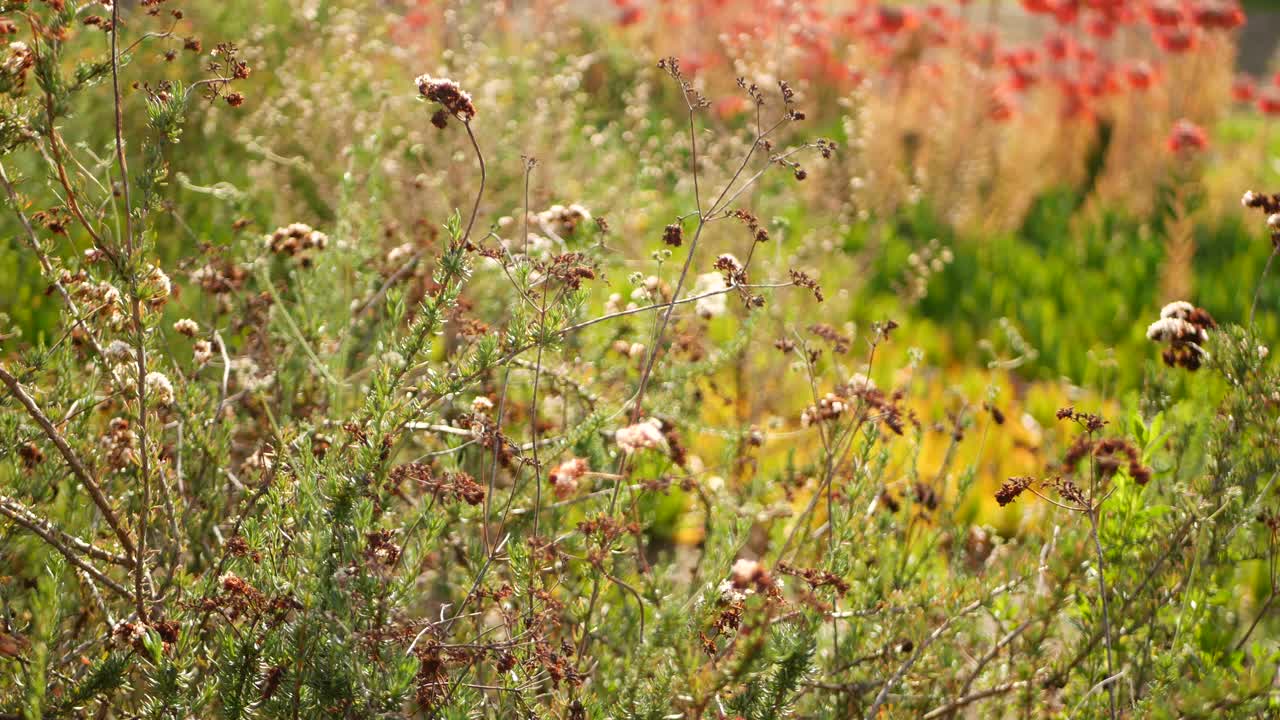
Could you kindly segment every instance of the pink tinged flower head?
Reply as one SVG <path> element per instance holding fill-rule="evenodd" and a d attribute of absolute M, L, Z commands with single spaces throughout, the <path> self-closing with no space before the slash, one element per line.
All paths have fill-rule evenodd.
<path fill-rule="evenodd" d="M 573 458 L 560 464 L 551 471 L 548 478 L 558 499 L 562 500 L 572 496 L 577 489 L 580 480 L 590 469 L 586 460 L 581 458 Z"/>
<path fill-rule="evenodd" d="M 662 422 L 655 418 L 649 418 L 638 423 L 619 429 L 615 432 L 615 440 L 619 448 L 625 453 L 633 453 L 639 450 L 657 448 L 662 447 L 666 442 L 662 429 Z"/>
<path fill-rule="evenodd" d="M 732 566 L 730 579 L 734 587 L 740 589 L 747 588 L 758 583 L 765 575 L 764 569 L 758 561 L 740 558 Z"/>

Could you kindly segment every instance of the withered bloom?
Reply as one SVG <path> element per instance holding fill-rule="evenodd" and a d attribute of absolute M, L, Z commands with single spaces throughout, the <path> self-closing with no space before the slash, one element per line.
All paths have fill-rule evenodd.
<path fill-rule="evenodd" d="M 1027 476 L 1021 476 L 1019 477 L 1012 477 L 1005 481 L 995 495 L 998 504 L 1003 507 L 1013 502 L 1026 490 L 1033 484 L 1035 478 Z"/>
<path fill-rule="evenodd" d="M 464 123 L 469 123 L 477 113 L 470 94 L 462 90 L 456 81 L 444 78 L 435 78 L 428 74 L 419 75 L 415 80 L 420 96 L 426 100 L 438 103 L 450 114 Z M 432 123 L 441 128 L 444 123 L 442 117 L 433 117 Z"/>

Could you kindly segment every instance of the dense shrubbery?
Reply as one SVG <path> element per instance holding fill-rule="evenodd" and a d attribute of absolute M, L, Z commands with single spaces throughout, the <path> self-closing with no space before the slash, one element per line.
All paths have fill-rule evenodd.
<path fill-rule="evenodd" d="M 162 0 L 109 8 L 63 0 L 7 0 L 0 27 L 12 40 L 0 69 L 0 171 L 6 214 L 0 414 L 0 718 L 737 717 L 1259 717 L 1275 712 L 1280 380 L 1268 355 L 1280 295 L 1266 279 L 1280 235 L 1280 197 L 1224 190 L 1258 175 L 1256 156 L 1219 150 L 1185 115 L 1213 127 L 1228 97 L 1234 14 L 1218 3 L 1083 3 L 1023 3 L 1060 21 L 1035 58 L 987 40 L 977 13 L 876 9 L 846 19 L 711 2 L 693 25 L 698 53 L 669 47 L 649 23 L 680 24 L 680 3 L 618 3 L 620 29 L 579 23 L 559 7 L 541 12 L 416 4 L 391 19 L 358 3 L 307 1 L 178 9 Z M 1129 78 L 1126 92 L 1065 85 L 1066 71 Z M 1005 84 L 1007 74 L 1052 78 L 1041 91 Z M 1159 78 L 1202 81 L 1182 95 Z M 654 65 L 643 51 L 682 50 Z"/>

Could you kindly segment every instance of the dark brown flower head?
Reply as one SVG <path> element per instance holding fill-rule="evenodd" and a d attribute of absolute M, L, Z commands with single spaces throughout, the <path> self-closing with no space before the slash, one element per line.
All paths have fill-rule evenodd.
<path fill-rule="evenodd" d="M 671 56 L 659 60 L 657 66 L 678 83 L 688 105 L 691 109 L 707 107 L 711 104 L 709 100 L 693 87 L 691 83 L 686 80 L 681 69 L 679 59 Z"/>
<path fill-rule="evenodd" d="M 841 333 L 832 326 L 825 323 L 816 323 L 811 325 L 807 328 L 808 332 L 825 341 L 832 347 L 832 351 L 837 354 L 845 354 L 849 352 L 852 342 L 852 338 Z"/>
<path fill-rule="evenodd" d="M 19 446 L 18 453 L 23 467 L 28 470 L 32 470 L 43 462 L 45 457 L 43 452 L 34 442 L 26 442 Z"/>
<path fill-rule="evenodd" d="M 744 77 L 737 77 L 737 85 L 746 92 L 749 98 L 758 106 L 764 106 L 766 102 L 763 94 L 755 83 L 748 84 Z"/>
<path fill-rule="evenodd" d="M 1012 477 L 1005 481 L 995 495 L 998 504 L 1003 507 L 1013 502 L 1026 490 L 1035 482 L 1035 478 L 1027 476 Z"/>
<path fill-rule="evenodd" d="M 1190 371 L 1198 369 L 1207 355 L 1200 345 L 1209 339 L 1210 331 L 1217 329 L 1217 323 L 1208 311 L 1185 301 L 1175 301 L 1164 306 L 1161 311 L 1161 318 L 1149 325 L 1146 333 L 1149 340 L 1168 345 L 1162 352 L 1162 360 L 1171 367 L 1182 367 Z"/>
<path fill-rule="evenodd" d="M 664 243 L 672 247 L 680 247 L 683 243 L 683 228 L 681 224 L 677 223 L 673 223 L 666 226 L 663 236 Z"/>
<path fill-rule="evenodd" d="M 726 285 L 733 287 L 744 285 L 748 282 L 746 270 L 741 263 L 734 255 L 726 253 L 719 256 L 714 264 L 714 268 L 722 273 L 724 277 Z"/>
<path fill-rule="evenodd" d="M 744 209 L 736 209 L 731 214 L 732 217 L 738 220 L 747 227 L 751 234 L 753 241 L 762 243 L 769 241 L 769 235 L 768 231 L 754 214 Z"/>
<path fill-rule="evenodd" d="M 923 482 L 916 482 L 912 487 L 912 492 L 915 502 L 921 505 L 926 509 L 931 511 L 936 510 L 940 503 L 940 497 L 937 491 L 931 486 Z"/>
<path fill-rule="evenodd" d="M 884 487 L 878 499 L 878 504 L 886 509 L 890 513 L 897 513 L 901 508 L 899 501 L 890 493 L 887 487 Z"/>
<path fill-rule="evenodd" d="M 463 91 L 455 81 L 444 78 L 435 78 L 428 74 L 424 74 L 417 77 L 415 81 L 420 95 L 423 99 L 440 104 L 453 117 L 465 123 L 469 123 L 476 114 L 476 109 L 469 93 Z M 440 127 L 440 123 L 433 116 L 433 123 Z"/>
<path fill-rule="evenodd" d="M 1280 193 L 1268 195 L 1247 190 L 1243 195 L 1241 203 L 1245 208 L 1258 210 L 1266 215 L 1266 224 L 1271 236 L 1273 247 L 1280 248 Z"/>
<path fill-rule="evenodd" d="M 1089 507 L 1089 502 L 1084 492 L 1078 485 L 1068 478 L 1063 478 L 1059 477 L 1052 481 L 1051 485 L 1058 493 L 1062 498 L 1083 508 Z"/>
<path fill-rule="evenodd" d="M 393 541 L 394 533 L 389 530 L 381 530 L 366 534 L 366 546 L 365 555 L 374 566 L 393 567 L 397 564 L 402 553 L 401 547 Z"/>
<path fill-rule="evenodd" d="M 789 272 L 792 282 L 797 286 L 811 290 L 817 302 L 821 303 L 825 299 L 821 288 L 817 281 L 812 278 L 807 274 L 801 271 L 792 268 Z"/>
<path fill-rule="evenodd" d="M 1099 414 L 1077 412 L 1071 405 L 1058 410 L 1055 417 L 1059 420 L 1069 420 L 1075 422 L 1085 429 L 1088 433 L 1093 433 L 1101 429 L 1109 422 Z"/>
<path fill-rule="evenodd" d="M 992 404 L 984 402 L 984 407 L 990 414 L 993 421 L 998 425 L 1003 425 L 1006 419 L 1004 413 L 996 406 Z"/>

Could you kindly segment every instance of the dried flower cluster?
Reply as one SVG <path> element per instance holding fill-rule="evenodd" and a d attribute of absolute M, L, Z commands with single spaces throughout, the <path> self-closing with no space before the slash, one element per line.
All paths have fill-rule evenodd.
<path fill-rule="evenodd" d="M 1171 367 L 1181 367 L 1193 371 L 1200 367 L 1207 355 L 1202 346 L 1209 339 L 1209 331 L 1218 327 L 1212 316 L 1205 310 L 1185 301 L 1176 301 L 1163 306 L 1159 319 L 1148 327 L 1146 335 L 1149 340 L 1167 345 L 1162 354 L 1163 363 Z"/>

